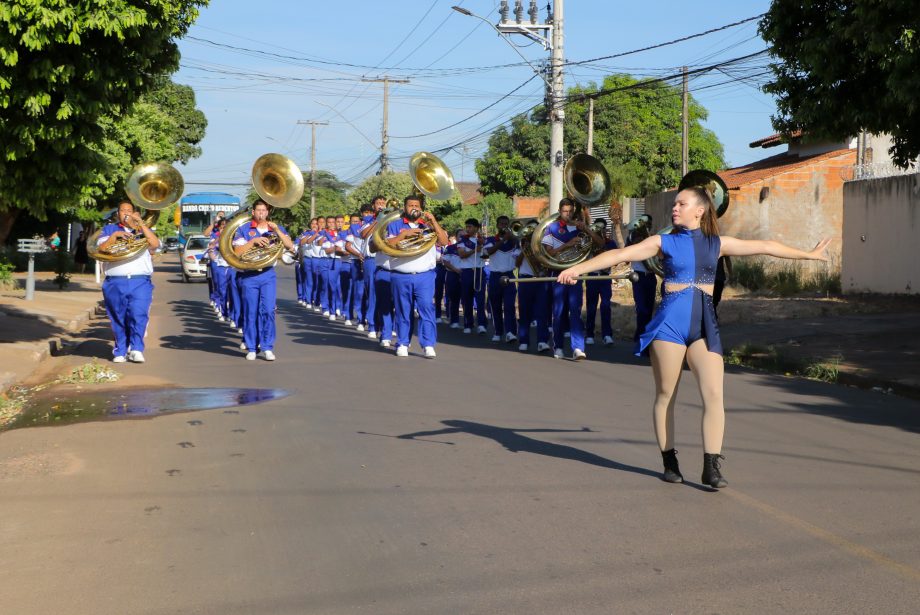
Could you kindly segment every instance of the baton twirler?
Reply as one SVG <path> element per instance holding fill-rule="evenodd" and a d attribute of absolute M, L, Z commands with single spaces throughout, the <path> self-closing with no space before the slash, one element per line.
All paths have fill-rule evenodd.
<path fill-rule="evenodd" d="M 576 276 L 574 280 L 605 280 L 626 279 L 635 284 L 639 279 L 637 272 L 631 271 L 616 274 L 595 276 L 586 275 Z M 554 276 L 521 278 L 517 277 L 502 276 L 499 281 L 502 285 L 537 282 L 555 282 L 558 278 Z"/>

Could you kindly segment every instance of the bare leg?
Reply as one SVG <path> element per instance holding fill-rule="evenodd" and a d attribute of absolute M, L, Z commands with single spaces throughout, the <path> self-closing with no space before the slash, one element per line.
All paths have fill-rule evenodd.
<path fill-rule="evenodd" d="M 674 406 L 685 355 L 687 351 L 685 346 L 671 342 L 656 340 L 650 346 L 650 353 L 655 383 L 656 396 L 653 408 L 653 423 L 658 444 L 661 451 L 667 451 L 674 448 Z"/>
<path fill-rule="evenodd" d="M 703 404 L 702 427 L 702 436 L 704 453 L 717 454 L 721 452 L 724 432 L 725 420 L 723 394 L 724 364 L 722 355 L 708 351 L 705 340 L 698 340 L 689 347 L 687 354 L 688 363 L 697 380 Z"/>

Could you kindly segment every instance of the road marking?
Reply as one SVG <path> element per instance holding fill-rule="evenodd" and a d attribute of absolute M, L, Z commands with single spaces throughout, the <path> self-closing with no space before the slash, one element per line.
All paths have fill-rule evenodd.
<path fill-rule="evenodd" d="M 778 521 L 795 527 L 809 534 L 814 537 L 849 553 L 894 571 L 911 580 L 920 581 L 920 570 L 891 558 L 871 549 L 848 540 L 829 531 L 760 501 L 753 497 L 733 489 L 721 490 L 721 494 L 729 496 L 743 504 L 755 509 Z"/>

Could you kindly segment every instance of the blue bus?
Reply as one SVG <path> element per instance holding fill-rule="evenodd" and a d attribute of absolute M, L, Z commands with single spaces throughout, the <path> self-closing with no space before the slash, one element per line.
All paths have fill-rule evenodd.
<path fill-rule="evenodd" d="M 218 212 L 223 212 L 229 220 L 240 207 L 240 198 L 231 194 L 216 192 L 198 192 L 188 194 L 181 198 L 179 204 L 179 218 L 178 228 L 180 244 L 184 245 L 188 236 L 194 234 L 199 234 L 214 221 Z"/>

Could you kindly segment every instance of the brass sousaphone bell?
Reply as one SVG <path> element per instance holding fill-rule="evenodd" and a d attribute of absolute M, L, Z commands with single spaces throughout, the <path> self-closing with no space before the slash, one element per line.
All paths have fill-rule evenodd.
<path fill-rule="evenodd" d="M 611 187 L 608 171 L 595 157 L 582 153 L 574 156 L 567 161 L 564 170 L 564 178 L 567 191 L 583 210 L 602 203 L 606 203 L 609 198 Z M 541 220 L 531 234 L 529 247 L 535 259 L 544 267 L 554 270 L 562 270 L 583 262 L 592 255 L 594 248 L 591 237 L 585 232 L 580 234 L 578 244 L 553 256 L 548 254 L 542 241 L 547 228 L 559 218 L 559 214 L 553 214 Z M 601 226 L 598 222 L 591 226 L 594 231 L 600 231 Z"/>
<path fill-rule="evenodd" d="M 304 192 L 304 182 L 303 175 L 295 163 L 289 158 L 280 154 L 270 153 L 259 157 L 253 165 L 251 176 L 252 185 L 259 197 L 272 207 L 276 208 L 287 209 L 299 202 Z M 221 232 L 218 248 L 222 256 L 230 266 L 240 270 L 258 270 L 270 267 L 285 253 L 285 248 L 279 237 L 265 235 L 272 241 L 268 247 L 256 246 L 239 255 L 234 251 L 232 243 L 238 229 L 253 220 L 249 211 L 244 211 L 232 218 Z"/>
<path fill-rule="evenodd" d="M 704 189 L 709 193 L 718 218 L 722 217 L 727 210 L 730 202 L 730 194 L 726 184 L 719 175 L 711 171 L 700 169 L 688 171 L 678 184 L 677 192 L 694 187 L 699 187 Z M 644 261 L 646 267 L 660 277 L 664 276 L 659 258 L 656 256 Z M 671 224 L 659 230 L 657 234 L 662 235 L 673 233 L 674 228 Z M 650 234 L 651 230 L 644 225 L 639 228 Z"/>
<path fill-rule="evenodd" d="M 452 174 L 448 166 L 436 156 L 427 152 L 418 152 L 411 157 L 409 168 L 409 174 L 417 191 L 417 195 L 431 199 L 442 200 L 449 198 L 456 189 Z M 388 211 L 380 212 L 373 234 L 375 248 L 389 256 L 409 258 L 425 253 L 433 247 L 437 240 L 437 234 L 431 229 L 402 241 L 395 248 L 386 241 L 386 227 L 402 215 L 401 208 L 395 207 Z"/>
<path fill-rule="evenodd" d="M 184 181 L 179 171 L 169 164 L 161 162 L 152 162 L 135 165 L 126 181 L 125 190 L 128 198 L 135 207 L 145 212 L 144 217 L 144 224 L 149 227 L 154 226 L 161 210 L 175 203 L 184 191 Z M 117 262 L 130 260 L 149 248 L 149 244 L 143 233 L 130 238 L 121 238 L 103 252 L 96 244 L 101 233 L 101 228 L 87 240 L 87 252 L 92 259 L 103 262 Z"/>

